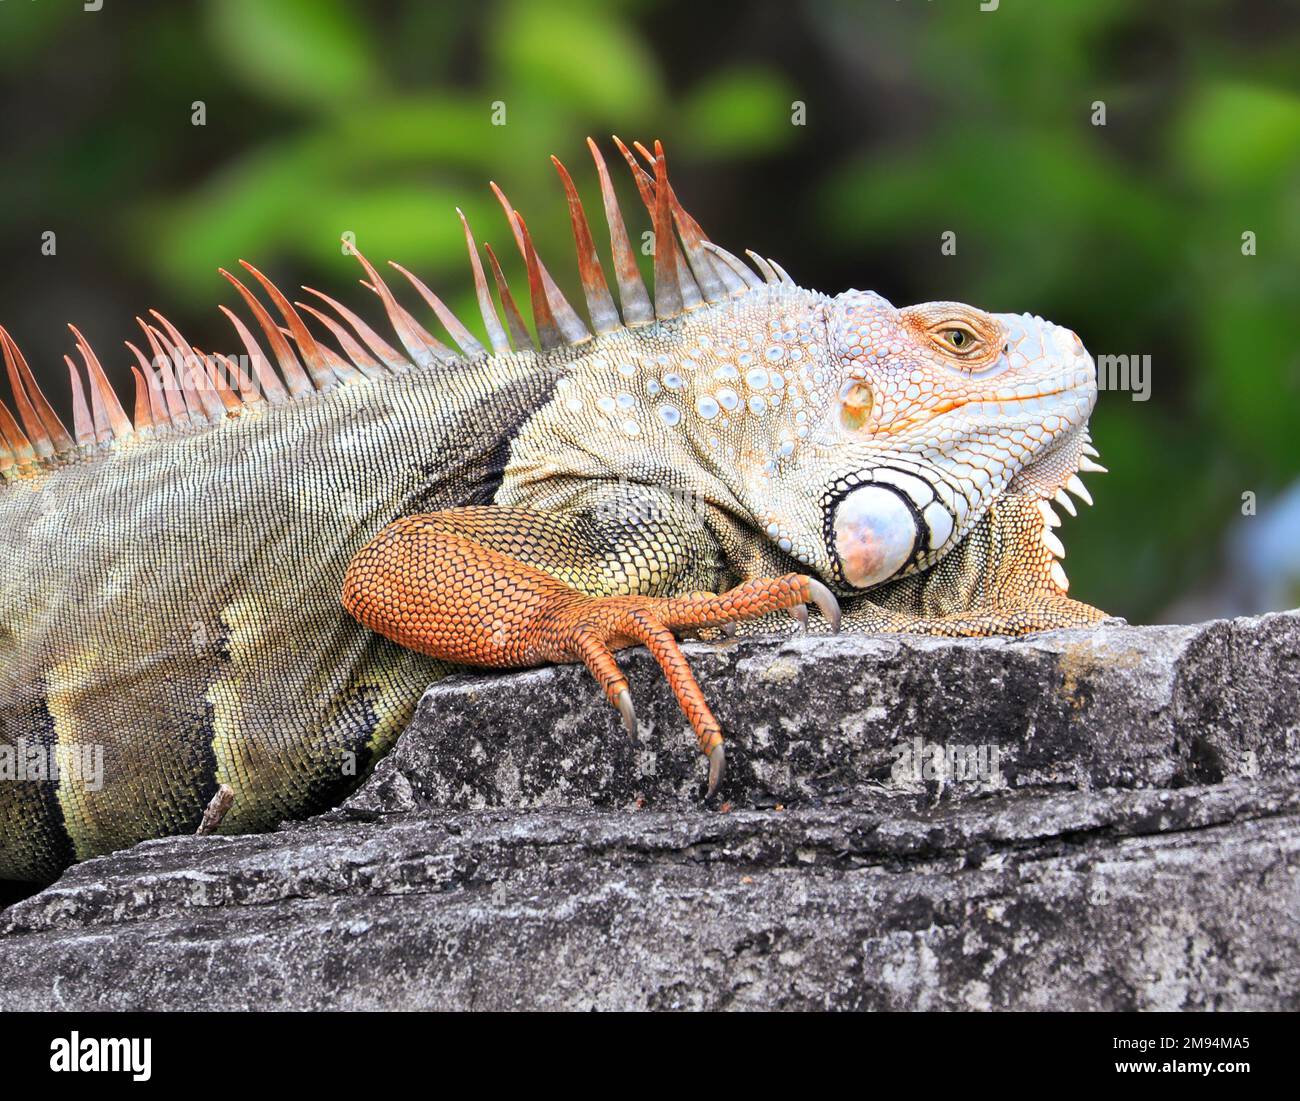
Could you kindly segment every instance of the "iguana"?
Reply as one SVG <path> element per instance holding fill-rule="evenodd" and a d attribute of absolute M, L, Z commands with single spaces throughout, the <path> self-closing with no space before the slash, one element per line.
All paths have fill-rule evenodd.
<path fill-rule="evenodd" d="M 457 663 L 501 668 L 584 661 L 632 731 L 636 712 L 612 651 L 641 643 L 658 659 L 710 764 L 710 792 L 723 772 L 722 736 L 672 632 L 809 618 L 820 628 L 958 635 L 1011 634 L 1100 621 L 1102 612 L 1067 597 L 1053 501 L 1089 500 L 1076 472 L 1099 469 L 1085 428 L 1096 397 L 1094 364 L 1075 334 L 1032 315 L 994 314 L 950 301 L 896 308 L 873 292 L 820 293 L 798 287 L 780 265 L 749 251 L 752 266 L 710 242 L 670 187 L 662 146 L 619 146 L 653 227 L 653 300 L 645 287 L 606 163 L 589 140 L 608 229 L 617 306 L 575 185 L 559 160 L 590 323 L 581 320 L 539 258 L 524 220 L 493 184 L 526 271 L 535 335 L 528 330 L 492 247 L 483 245 L 498 297 L 494 303 L 474 235 L 460 213 L 486 345 L 415 274 L 393 264 L 448 334 L 437 338 L 397 298 L 376 267 L 354 249 L 400 349 L 345 305 L 312 288 L 294 304 L 252 264 L 242 264 L 271 307 L 224 269 L 254 325 L 223 305 L 244 355 L 205 355 L 157 311 L 139 321 L 133 414 L 128 417 L 91 346 L 74 326 L 72 433 L 53 411 L 12 336 L 0 329 L 14 409 L 0 408 L 0 878 L 48 882 L 71 862 L 154 837 L 193 830 L 223 784 L 235 795 L 220 832 L 254 831 L 334 805 L 395 741 L 426 684 Z M 102 783 L 70 766 L 102 749 Z"/>

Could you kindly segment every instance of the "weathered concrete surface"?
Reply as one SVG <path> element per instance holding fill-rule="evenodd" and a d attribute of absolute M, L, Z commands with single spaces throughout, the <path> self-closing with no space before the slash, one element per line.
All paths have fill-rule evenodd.
<path fill-rule="evenodd" d="M 700 806 L 704 766 L 673 703 L 644 652 L 625 657 L 644 730 L 634 748 L 579 668 L 449 680 L 429 690 L 409 731 L 367 784 L 338 812 L 264 836 L 163 839 L 77 866 L 49 889 L 0 913 L 0 1008 L 378 1008 L 391 1007 L 1300 1008 L 1300 616 L 1292 614 L 1182 628 L 1124 628 L 967 642 L 868 638 L 761 640 L 692 648 L 692 663 L 730 736 L 729 812 Z M 892 776 L 899 742 L 997 746 L 998 775 L 942 781 Z"/>
<path fill-rule="evenodd" d="M 1267 773 L 1300 765 L 1300 613 L 1183 627 L 1110 627 L 1009 639 L 959 641 L 857 636 L 738 641 L 722 647 L 695 646 L 691 665 L 730 739 L 726 796 L 736 805 L 853 800 L 889 781 L 897 744 L 913 739 L 998 746 L 1003 783 L 951 786 L 943 795 L 958 799 L 1008 786 L 1023 791 L 1186 785 Z M 644 732 L 639 745 L 632 745 L 581 667 L 536 670 L 509 677 L 463 676 L 427 692 L 414 724 L 420 736 L 405 738 L 348 805 L 378 811 L 422 807 L 563 806 L 578 803 L 627 807 L 640 797 L 655 805 L 699 806 L 706 773 L 687 725 L 649 656 L 638 650 L 623 660 Z"/>

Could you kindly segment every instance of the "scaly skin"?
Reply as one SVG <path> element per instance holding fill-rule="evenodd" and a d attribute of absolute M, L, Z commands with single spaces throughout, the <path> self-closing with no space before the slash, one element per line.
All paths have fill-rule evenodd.
<path fill-rule="evenodd" d="M 722 732 L 674 639 L 673 630 L 721 627 L 780 610 L 801 609 L 806 620 L 806 602 L 815 600 L 837 628 L 840 613 L 833 597 L 817 580 L 797 575 L 747 581 L 726 594 L 694 593 L 677 597 L 589 596 L 558 578 L 488 545 L 491 527 L 505 523 L 513 533 L 535 532 L 547 522 L 545 516 L 508 508 L 458 510 L 406 518 L 390 525 L 352 560 L 344 581 L 343 603 L 360 622 L 401 645 L 444 660 L 487 667 L 512 668 L 573 661 L 584 661 L 635 735 L 636 723 L 628 686 L 610 651 L 635 644 L 645 645 L 662 666 L 710 764 L 709 794 L 716 789 L 722 770 Z"/>
<path fill-rule="evenodd" d="M 102 745 L 106 775 L 99 791 L 72 779 L 0 783 L 0 878 L 49 880 L 68 862 L 161 834 L 193 830 L 220 783 L 236 796 L 219 832 L 263 829 L 337 802 L 393 742 L 426 684 L 453 663 L 509 667 L 583 660 L 632 729 L 635 712 L 612 651 L 645 644 L 661 664 L 710 763 L 711 788 L 722 772 L 722 734 L 671 633 L 686 628 L 790 629 L 810 600 L 823 610 L 810 627 L 829 630 L 842 609 L 845 629 L 949 634 L 1016 633 L 1099 621 L 1103 613 L 1067 598 L 1048 501 L 1092 468 L 1085 424 L 1096 394 L 1091 362 L 1073 334 L 1042 321 L 943 302 L 897 310 L 875 295 L 852 291 L 834 298 L 800 289 L 758 260 L 765 284 L 701 242 L 693 223 L 678 213 L 679 244 L 657 255 L 655 321 L 617 226 L 611 231 L 624 328 L 575 217 L 581 272 L 597 337 L 584 338 L 577 315 L 551 290 L 521 222 L 516 223 L 542 349 L 506 350 L 501 320 L 484 308 L 492 355 L 438 310 L 464 356 L 433 340 L 370 271 L 403 352 L 342 315 L 314 314 L 330 333 L 327 344 L 265 280 L 262 287 L 294 336 L 292 346 L 250 293 L 244 295 L 280 374 L 247 330 L 239 334 L 254 361 L 224 388 L 160 318 L 145 338 L 172 363 L 142 358 L 134 423 L 120 411 L 84 349 L 91 399 L 66 442 L 44 412 L 5 334 L 18 417 L 0 416 L 0 747 Z M 637 179 L 662 242 L 675 240 L 663 157 Z"/>

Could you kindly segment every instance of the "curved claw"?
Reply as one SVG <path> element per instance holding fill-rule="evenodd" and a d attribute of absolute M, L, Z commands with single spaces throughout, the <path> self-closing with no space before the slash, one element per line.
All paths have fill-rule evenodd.
<path fill-rule="evenodd" d="M 808 625 L 808 611 L 806 605 L 802 604 L 797 604 L 789 607 L 787 610 L 790 616 L 799 624 L 801 629 L 806 632 Z"/>
<path fill-rule="evenodd" d="M 718 744 L 709 754 L 708 788 L 706 794 L 706 799 L 713 796 L 717 789 L 725 771 L 725 749 L 723 744 Z"/>
<path fill-rule="evenodd" d="M 813 578 L 808 578 L 808 584 L 811 597 L 823 616 L 830 625 L 832 633 L 839 633 L 841 622 L 841 611 L 838 602 L 833 594 L 825 585 Z"/>
<path fill-rule="evenodd" d="M 638 723 L 633 702 L 628 689 L 624 688 L 619 692 L 616 703 L 629 738 L 635 743 L 638 739 Z"/>

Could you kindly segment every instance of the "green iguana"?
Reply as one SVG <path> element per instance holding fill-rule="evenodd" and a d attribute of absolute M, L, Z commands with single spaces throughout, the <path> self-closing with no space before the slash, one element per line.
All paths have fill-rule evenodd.
<path fill-rule="evenodd" d="M 847 629 L 961 635 L 1016 633 L 1101 621 L 1102 612 L 1068 598 L 1052 499 L 1074 512 L 1065 490 L 1088 499 L 1076 472 L 1098 469 L 1085 427 L 1096 397 L 1094 364 L 1074 333 L 1029 315 L 994 314 L 948 301 L 898 308 L 869 291 L 827 295 L 798 287 L 779 265 L 749 251 L 752 267 L 709 241 L 672 192 L 661 147 L 620 147 L 654 228 L 654 298 L 647 294 L 605 163 L 592 142 L 620 303 L 616 307 L 575 186 L 560 162 L 591 325 L 568 304 L 536 253 L 524 221 L 493 184 L 526 268 L 535 340 L 488 245 L 499 313 L 467 222 L 464 229 L 487 346 L 416 276 L 394 263 L 457 347 L 429 333 L 358 252 L 401 351 L 347 307 L 318 291 L 294 304 L 247 262 L 271 309 L 227 271 L 254 325 L 224 307 L 245 354 L 205 355 L 159 313 L 140 321 L 147 352 L 131 342 L 136 395 L 128 418 L 90 345 L 74 327 L 73 432 L 58 419 L 11 336 L 0 333 L 15 410 L 0 411 L 0 878 L 48 882 L 71 862 L 162 835 L 194 831 L 223 784 L 234 792 L 220 832 L 258 831 L 336 804 L 395 741 L 425 686 L 454 663 L 501 667 L 585 661 L 632 731 L 636 714 L 611 651 L 643 643 L 660 663 L 710 761 L 710 791 L 723 770 L 722 735 L 674 639 L 674 630 L 807 620 L 808 602 L 822 609 L 815 626 Z M 99 781 L 83 765 L 101 753 Z"/>

